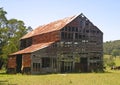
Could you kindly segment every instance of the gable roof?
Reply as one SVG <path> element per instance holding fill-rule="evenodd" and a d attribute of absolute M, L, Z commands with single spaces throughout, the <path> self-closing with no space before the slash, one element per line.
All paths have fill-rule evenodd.
<path fill-rule="evenodd" d="M 45 33 L 46 33 L 59 30 L 63 28 L 63 27 L 69 23 L 78 16 L 80 15 L 74 15 L 76 16 L 69 17 L 59 20 L 55 21 L 45 25 L 41 26 L 40 26 L 32 31 L 32 32 L 27 33 L 26 35 L 21 38 L 22 39 L 30 38 L 30 37 L 38 35 Z"/>
<path fill-rule="evenodd" d="M 31 53 L 44 48 L 49 46 L 55 42 L 56 41 L 52 42 L 43 43 L 32 45 L 22 50 L 16 52 L 12 54 L 9 55 L 15 55 L 22 54 Z"/>

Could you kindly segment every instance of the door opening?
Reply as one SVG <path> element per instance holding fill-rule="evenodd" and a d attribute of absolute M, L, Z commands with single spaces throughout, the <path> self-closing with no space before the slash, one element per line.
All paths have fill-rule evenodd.
<path fill-rule="evenodd" d="M 73 70 L 73 62 L 71 61 L 62 61 L 61 64 L 61 72 L 63 73 L 68 72 L 72 72 Z"/>
<path fill-rule="evenodd" d="M 16 65 L 16 71 L 17 73 L 21 73 L 22 61 L 22 55 L 17 55 L 16 59 L 16 63 L 17 67 Z"/>
<path fill-rule="evenodd" d="M 80 65 L 81 72 L 87 72 L 88 70 L 88 59 L 83 57 L 81 58 L 80 59 L 80 64 L 81 66 Z"/>

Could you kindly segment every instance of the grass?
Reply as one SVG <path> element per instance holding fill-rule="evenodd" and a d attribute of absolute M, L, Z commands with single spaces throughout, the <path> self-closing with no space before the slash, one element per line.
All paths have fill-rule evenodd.
<path fill-rule="evenodd" d="M 120 66 L 120 56 L 117 56 L 113 58 L 114 61 L 116 66 Z M 104 58 L 109 58 L 114 56 L 108 55 L 104 55 Z"/>
<path fill-rule="evenodd" d="M 0 74 L 0 81 L 7 81 L 7 83 L 6 85 L 8 85 L 8 84 L 11 85 L 120 85 L 120 80 L 119 82 L 120 76 L 120 71 L 110 71 L 112 72 L 100 73 L 81 73 L 65 74 L 56 74 L 40 75 L 23 75 L 19 74 L 13 75 L 4 74 Z M 2 85 L 1 83 L 0 85 Z"/>
<path fill-rule="evenodd" d="M 115 61 L 116 65 L 116 66 L 120 66 L 120 56 L 118 57 L 116 57 L 114 61 Z"/>
<path fill-rule="evenodd" d="M 29 75 L 15 74 L 11 75 L 5 74 L 5 72 L 4 71 L 0 71 L 0 85 L 120 85 L 120 70 L 113 70 L 107 69 L 105 73 L 79 73 L 63 74 L 55 74 L 39 75 Z M 115 59 L 116 65 L 120 65 L 120 58 L 117 58 Z"/>

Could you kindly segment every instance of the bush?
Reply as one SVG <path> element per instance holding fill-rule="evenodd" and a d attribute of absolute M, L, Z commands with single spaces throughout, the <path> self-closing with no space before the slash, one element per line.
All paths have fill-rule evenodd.
<path fill-rule="evenodd" d="M 115 65 L 115 64 L 114 60 L 112 56 L 109 57 L 105 58 L 104 59 L 104 66 L 107 67 L 105 66 L 110 67 L 116 66 Z"/>

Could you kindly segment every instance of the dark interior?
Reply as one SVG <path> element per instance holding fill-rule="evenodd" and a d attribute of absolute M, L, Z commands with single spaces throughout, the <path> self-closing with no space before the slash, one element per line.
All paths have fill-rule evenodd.
<path fill-rule="evenodd" d="M 88 64 L 87 66 L 88 62 L 87 58 L 80 58 L 81 71 L 82 72 L 87 72 L 88 70 Z"/>
<path fill-rule="evenodd" d="M 22 61 L 22 55 L 17 55 L 16 60 L 16 64 L 17 64 L 16 68 L 16 72 L 19 73 L 21 73 Z"/>

